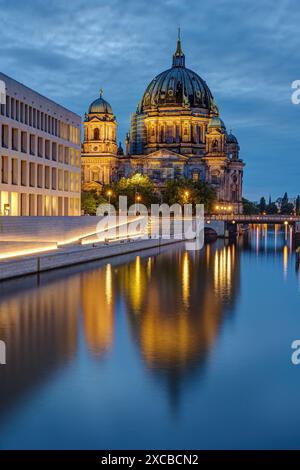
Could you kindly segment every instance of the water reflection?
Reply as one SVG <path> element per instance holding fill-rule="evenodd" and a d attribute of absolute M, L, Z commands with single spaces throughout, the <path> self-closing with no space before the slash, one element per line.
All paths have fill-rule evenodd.
<path fill-rule="evenodd" d="M 86 266 L 46 273 L 39 277 L 32 277 L 0 284 L 0 338 L 7 343 L 7 366 L 0 369 L 1 385 L 1 395 L 0 410 L 7 409 L 54 373 L 83 356 L 95 360 L 108 359 L 116 347 L 116 328 L 121 314 L 129 329 L 122 328 L 121 335 L 130 335 L 130 341 L 138 347 L 133 350 L 143 359 L 144 368 L 158 377 L 164 379 L 173 400 L 177 400 L 181 382 L 204 367 L 211 351 L 215 346 L 221 329 L 229 314 L 233 316 L 235 303 L 239 295 L 241 258 L 245 255 L 255 256 L 273 256 L 277 253 L 283 256 L 283 271 L 286 278 L 292 246 L 292 232 L 288 233 L 287 241 L 278 227 L 271 231 L 266 227 L 255 227 L 235 244 L 220 240 L 213 244 L 206 245 L 202 252 L 187 252 L 182 245 L 113 259 L 108 263 L 91 263 Z M 124 357 L 124 367 L 130 368 L 131 357 Z M 84 348 L 79 347 L 82 338 Z"/>

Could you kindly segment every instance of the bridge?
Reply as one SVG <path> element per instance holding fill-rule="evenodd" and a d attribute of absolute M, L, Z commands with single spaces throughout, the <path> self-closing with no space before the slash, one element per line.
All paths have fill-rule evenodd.
<path fill-rule="evenodd" d="M 205 228 L 214 231 L 219 237 L 231 235 L 235 236 L 239 231 L 239 226 L 246 224 L 258 224 L 262 225 L 267 224 L 279 224 L 287 226 L 293 226 L 295 235 L 300 238 L 300 216 L 282 215 L 275 214 L 263 215 L 259 215 L 255 214 L 251 215 L 237 214 L 211 214 L 205 216 Z"/>

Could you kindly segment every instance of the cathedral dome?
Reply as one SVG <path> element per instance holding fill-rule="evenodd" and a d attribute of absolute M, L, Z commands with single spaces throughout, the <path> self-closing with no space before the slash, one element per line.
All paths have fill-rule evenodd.
<path fill-rule="evenodd" d="M 110 104 L 105 100 L 102 97 L 102 89 L 100 92 L 100 97 L 94 101 L 93 101 L 89 107 L 88 114 L 113 114 L 112 108 Z"/>
<path fill-rule="evenodd" d="M 185 57 L 182 51 L 181 46 L 180 36 L 179 34 L 176 52 L 173 56 L 173 67 L 156 76 L 149 84 L 144 94 L 142 101 L 141 110 L 146 111 L 152 108 L 159 107 L 174 107 L 203 108 L 209 112 L 217 112 L 211 91 L 204 80 L 197 74 L 191 70 L 185 67 Z"/>
<path fill-rule="evenodd" d="M 228 144 L 229 143 L 232 144 L 232 143 L 237 144 L 238 144 L 237 138 L 230 132 L 228 135 L 226 140 Z"/>

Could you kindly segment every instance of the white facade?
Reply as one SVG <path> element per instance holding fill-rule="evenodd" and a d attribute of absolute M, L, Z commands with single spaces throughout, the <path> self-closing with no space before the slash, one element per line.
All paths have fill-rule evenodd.
<path fill-rule="evenodd" d="M 0 106 L 0 215 L 25 216 L 54 216 L 81 215 L 80 205 L 81 143 L 81 118 L 77 115 L 1 73 L 0 74 L 0 83 L 5 83 L 6 93 L 5 99 Z"/>

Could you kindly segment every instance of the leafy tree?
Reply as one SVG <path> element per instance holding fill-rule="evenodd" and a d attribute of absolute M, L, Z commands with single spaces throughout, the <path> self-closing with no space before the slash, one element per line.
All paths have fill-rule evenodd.
<path fill-rule="evenodd" d="M 151 179 L 147 176 L 137 173 L 129 178 L 122 177 L 119 181 L 112 184 L 111 186 L 104 188 L 106 195 L 108 190 L 112 191 L 111 192 L 111 203 L 118 207 L 119 200 L 119 196 L 127 196 L 127 203 L 129 207 L 137 202 L 139 202 L 149 208 L 152 203 L 158 202 L 158 197 L 155 191 L 154 185 Z"/>
<path fill-rule="evenodd" d="M 264 197 L 261 197 L 259 204 L 259 211 L 261 214 L 265 212 L 266 210 L 266 201 Z"/>
<path fill-rule="evenodd" d="M 92 182 L 87 184 L 83 186 L 83 190 L 81 194 L 81 207 L 85 214 L 96 215 L 97 208 L 100 204 L 107 203 L 107 199 L 101 193 L 102 189 L 101 185 Z"/>
<path fill-rule="evenodd" d="M 254 203 L 244 198 L 242 199 L 243 207 L 243 213 L 246 215 L 250 215 L 257 214 L 259 213 L 259 209 L 257 205 Z"/>
<path fill-rule="evenodd" d="M 281 214 L 285 214 L 288 215 L 293 214 L 294 210 L 294 206 L 291 202 L 290 204 L 289 201 L 288 196 L 286 191 L 282 199 L 281 204 L 281 211 L 280 209 Z"/>
<path fill-rule="evenodd" d="M 81 194 L 81 207 L 85 214 L 94 215 L 96 214 L 97 206 L 98 206 L 97 201 L 97 199 L 95 194 L 96 193 L 83 191 Z"/>
<path fill-rule="evenodd" d="M 282 203 L 281 208 L 281 214 L 283 214 L 290 215 L 294 213 L 294 205 L 291 203 L 287 203 L 283 205 Z"/>
<path fill-rule="evenodd" d="M 189 203 L 194 205 L 199 204 L 204 204 L 205 212 L 210 212 L 212 208 L 216 201 L 216 195 L 214 190 L 208 183 L 199 181 L 196 182 L 185 178 L 178 178 L 173 180 L 169 180 L 166 185 L 166 187 L 162 194 L 163 203 L 164 202 L 170 205 L 177 203 L 181 205 Z"/>
<path fill-rule="evenodd" d="M 278 213 L 278 209 L 277 205 L 273 202 L 269 203 L 266 209 L 266 213 L 269 214 L 276 214 Z"/>

